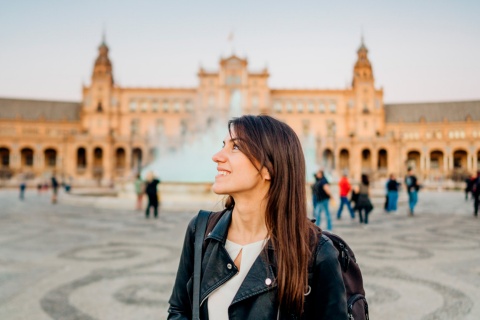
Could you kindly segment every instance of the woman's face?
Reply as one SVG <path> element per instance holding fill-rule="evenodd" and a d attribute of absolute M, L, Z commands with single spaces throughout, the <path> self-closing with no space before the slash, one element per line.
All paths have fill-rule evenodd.
<path fill-rule="evenodd" d="M 236 136 L 232 129 L 232 135 L 227 135 L 224 140 L 223 147 L 220 151 L 213 155 L 212 160 L 217 163 L 217 174 L 212 188 L 215 193 L 220 194 L 227 194 L 235 197 L 235 195 L 263 194 L 262 192 L 265 187 L 268 191 L 269 183 L 269 176 L 262 176 L 257 169 L 237 145 L 235 142 Z M 265 169 L 260 172 L 266 172 Z"/>

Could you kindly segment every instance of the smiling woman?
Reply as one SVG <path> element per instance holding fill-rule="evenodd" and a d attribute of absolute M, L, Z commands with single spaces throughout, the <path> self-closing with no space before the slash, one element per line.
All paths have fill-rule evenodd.
<path fill-rule="evenodd" d="M 338 253 L 330 241 L 325 240 L 321 233 L 306 216 L 305 162 L 300 142 L 294 131 L 286 124 L 266 115 L 250 116 L 235 118 L 228 123 L 228 133 L 223 142 L 223 147 L 211 158 L 217 165 L 217 173 L 213 187 L 214 193 L 228 195 L 224 210 L 210 214 L 207 231 L 204 236 L 199 285 L 200 319 L 347 319 L 345 289 L 338 260 Z M 170 300 L 169 319 L 191 319 L 193 301 L 194 245 L 198 215 L 189 223 L 175 283 Z"/>

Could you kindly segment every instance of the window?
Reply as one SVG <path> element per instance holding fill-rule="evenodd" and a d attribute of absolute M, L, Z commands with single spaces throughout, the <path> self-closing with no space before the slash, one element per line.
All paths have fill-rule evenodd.
<path fill-rule="evenodd" d="M 159 108 L 159 104 L 158 101 L 154 100 L 152 103 L 152 110 L 153 112 L 157 112 Z"/>
<path fill-rule="evenodd" d="M 335 101 L 331 101 L 330 104 L 330 112 L 335 113 L 336 111 L 336 103 Z"/>
<path fill-rule="evenodd" d="M 377 98 L 375 101 L 375 107 L 376 109 L 380 109 L 381 104 L 379 100 Z"/>
<path fill-rule="evenodd" d="M 325 111 L 325 106 L 323 101 L 321 101 L 319 105 L 319 111 L 322 113 L 326 112 Z"/>
<path fill-rule="evenodd" d="M 139 133 L 139 119 L 132 119 L 131 122 L 131 135 L 134 136 L 138 135 Z"/>
<path fill-rule="evenodd" d="M 146 112 L 148 108 L 148 103 L 147 101 L 143 101 L 141 104 L 141 110 L 142 112 Z"/>
<path fill-rule="evenodd" d="M 315 108 L 314 109 L 314 105 L 312 101 L 309 101 L 308 104 L 308 111 L 311 113 L 313 113 Z"/>
<path fill-rule="evenodd" d="M 289 100 L 286 104 L 286 111 L 289 113 L 291 113 L 293 110 L 292 104 Z"/>
<path fill-rule="evenodd" d="M 298 101 L 300 102 L 297 102 L 297 110 L 299 113 L 303 113 L 304 109 L 304 103 L 302 101 Z"/>
<path fill-rule="evenodd" d="M 180 103 L 179 101 L 175 101 L 174 104 L 174 112 L 179 112 L 180 110 Z"/>
<path fill-rule="evenodd" d="M 169 105 L 167 100 L 164 100 L 163 103 L 163 110 L 164 112 L 168 112 L 169 110 Z"/>
<path fill-rule="evenodd" d="M 282 110 L 282 105 L 280 101 L 274 101 L 274 106 L 273 104 L 274 110 L 275 112 L 280 113 Z"/>
<path fill-rule="evenodd" d="M 137 102 L 135 100 L 131 100 L 129 104 L 129 108 L 131 112 L 135 112 L 137 109 Z"/>

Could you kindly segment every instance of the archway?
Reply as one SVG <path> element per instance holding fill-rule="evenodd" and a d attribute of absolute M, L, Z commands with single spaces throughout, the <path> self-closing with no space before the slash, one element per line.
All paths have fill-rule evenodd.
<path fill-rule="evenodd" d="M 387 176 L 388 174 L 388 155 L 387 150 L 386 150 L 382 148 L 378 152 L 377 169 L 380 175 L 383 176 Z"/>
<path fill-rule="evenodd" d="M 77 149 L 77 170 L 80 169 L 85 169 L 87 165 L 86 149 L 83 147 L 81 147 Z"/>
<path fill-rule="evenodd" d="M 124 148 L 120 147 L 121 148 L 117 148 L 115 154 L 115 167 L 117 170 L 121 170 L 125 169 L 126 161 L 126 154 Z"/>
<path fill-rule="evenodd" d="M 44 165 L 49 168 L 55 168 L 57 164 L 57 152 L 55 149 L 49 148 L 44 151 Z"/>
<path fill-rule="evenodd" d="M 138 172 L 140 172 L 142 167 L 142 149 L 138 148 L 134 148 L 132 152 L 132 169 L 133 169 Z"/>
<path fill-rule="evenodd" d="M 361 153 L 361 169 L 362 173 L 369 174 L 372 172 L 372 162 L 371 151 L 368 149 L 363 149 Z"/>
<path fill-rule="evenodd" d="M 444 167 L 444 154 L 442 151 L 438 150 L 434 150 L 430 152 L 430 170 L 437 171 L 442 171 Z"/>
<path fill-rule="evenodd" d="M 407 164 L 406 162 L 407 168 L 418 169 L 420 168 L 420 161 L 421 155 L 420 157 L 420 152 L 416 151 L 409 151 L 407 154 Z"/>
<path fill-rule="evenodd" d="M 351 169 L 349 167 L 349 152 L 347 149 L 343 149 L 340 151 L 339 158 L 339 169 L 343 171 Z"/>
<path fill-rule="evenodd" d="M 454 169 L 463 170 L 467 170 L 468 166 L 468 155 L 466 151 L 462 149 L 460 149 L 453 152 L 453 163 Z"/>
<path fill-rule="evenodd" d="M 323 152 L 322 159 L 323 167 L 325 170 L 329 170 L 334 169 L 334 155 L 331 149 L 325 149 Z"/>
<path fill-rule="evenodd" d="M 3 147 L 1 148 L 0 149 L 0 167 L 9 167 L 10 163 L 10 150 L 7 148 Z"/>
<path fill-rule="evenodd" d="M 103 176 L 103 152 L 102 148 L 98 147 L 97 146 L 94 150 L 93 169 L 93 175 L 96 180 L 97 178 L 98 183 L 100 183 L 101 179 Z"/>
<path fill-rule="evenodd" d="M 33 167 L 34 157 L 34 153 L 32 149 L 30 148 L 24 148 L 22 149 L 21 150 L 21 166 L 24 167 Z"/>

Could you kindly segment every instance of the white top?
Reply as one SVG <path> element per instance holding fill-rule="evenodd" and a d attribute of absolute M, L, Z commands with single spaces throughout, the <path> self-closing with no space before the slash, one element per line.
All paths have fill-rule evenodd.
<path fill-rule="evenodd" d="M 242 252 L 240 271 L 235 276 L 218 288 L 208 297 L 208 309 L 209 319 L 214 320 L 228 320 L 228 308 L 249 271 L 254 262 L 259 255 L 267 241 L 268 240 L 262 240 L 242 246 L 226 239 L 225 248 L 234 262 L 241 250 Z"/>

